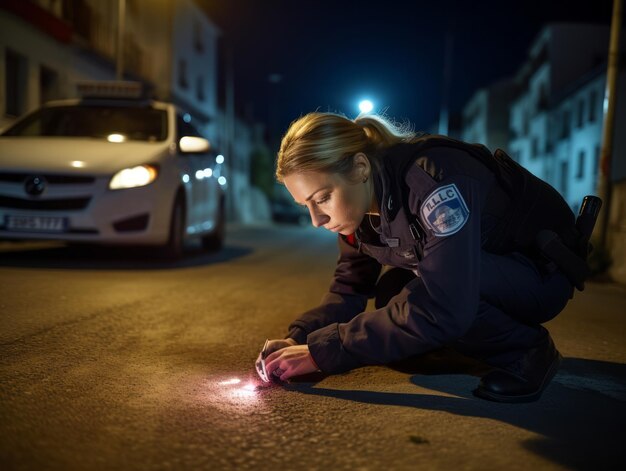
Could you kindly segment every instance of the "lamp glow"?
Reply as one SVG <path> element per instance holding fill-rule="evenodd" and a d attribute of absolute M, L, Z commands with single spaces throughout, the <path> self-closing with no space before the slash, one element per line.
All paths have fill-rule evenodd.
<path fill-rule="evenodd" d="M 359 104 L 359 108 L 360 112 L 365 114 L 370 113 L 373 109 L 373 103 L 369 100 L 362 100 Z"/>
<path fill-rule="evenodd" d="M 216 157 L 216 163 L 218 164 L 222 164 L 224 161 L 225 160 L 223 154 L 222 156 L 221 154 Z"/>

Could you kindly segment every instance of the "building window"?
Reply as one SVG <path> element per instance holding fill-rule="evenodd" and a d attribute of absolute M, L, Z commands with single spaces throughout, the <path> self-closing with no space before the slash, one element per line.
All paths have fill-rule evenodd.
<path fill-rule="evenodd" d="M 193 44 L 196 51 L 200 53 L 204 52 L 204 45 L 201 25 L 198 21 L 194 21 L 193 26 Z"/>
<path fill-rule="evenodd" d="M 596 178 L 597 176 L 599 171 L 600 161 L 600 154 L 601 156 L 600 150 L 600 146 L 596 144 L 595 148 L 594 163 L 594 168 L 593 173 Z"/>
<path fill-rule="evenodd" d="M 62 17 L 63 3 L 61 0 L 48 0 L 44 2 L 38 2 L 38 5 L 42 8 L 47 10 L 55 16 Z"/>
<path fill-rule="evenodd" d="M 539 149 L 539 140 L 537 137 L 533 137 L 532 140 L 532 145 L 531 154 L 532 158 L 536 158 L 538 157 L 540 152 Z"/>
<path fill-rule="evenodd" d="M 54 70 L 45 66 L 40 66 L 40 105 L 60 97 L 59 90 L 59 74 Z"/>
<path fill-rule="evenodd" d="M 577 114 L 577 127 L 580 128 L 583 126 L 584 118 L 584 100 L 581 98 L 578 103 Z"/>
<path fill-rule="evenodd" d="M 578 154 L 576 178 L 580 180 L 584 177 L 585 157 L 585 151 L 581 150 Z"/>
<path fill-rule="evenodd" d="M 561 191 L 561 195 L 565 198 L 567 197 L 568 185 L 568 177 L 569 169 L 568 162 L 566 161 L 562 161 L 561 164 L 560 169 Z"/>
<path fill-rule="evenodd" d="M 19 116 L 26 111 L 27 95 L 27 72 L 28 66 L 27 59 L 23 56 L 8 49 L 5 49 L 5 96 L 6 100 L 5 109 L 5 114 L 12 116 Z"/>
<path fill-rule="evenodd" d="M 189 85 L 188 83 L 187 74 L 187 64 L 185 60 L 184 59 L 180 59 L 178 63 L 178 85 L 182 88 L 187 89 Z"/>
<path fill-rule="evenodd" d="M 197 79 L 196 88 L 196 96 L 199 101 L 204 101 L 205 99 L 205 95 L 203 77 L 198 75 Z"/>
<path fill-rule="evenodd" d="M 523 129 L 522 131 L 524 136 L 527 136 L 529 133 L 529 123 L 530 119 L 529 114 L 527 111 L 524 111 L 523 116 L 523 124 L 522 122 Z"/>
<path fill-rule="evenodd" d="M 549 107 L 548 100 L 548 95 L 547 93 L 545 84 L 540 86 L 537 107 L 538 112 L 547 111 Z"/>
<path fill-rule="evenodd" d="M 62 13 L 62 18 L 72 26 L 74 33 L 88 41 L 92 41 L 95 32 L 97 31 L 97 17 L 92 6 L 90 4 L 95 3 L 84 0 L 63 0 Z M 132 5 L 129 5 L 128 11 L 132 11 Z"/>
<path fill-rule="evenodd" d="M 571 114 L 570 110 L 565 110 L 562 115 L 561 139 L 565 139 L 569 137 L 571 128 Z"/>
<path fill-rule="evenodd" d="M 596 112 L 597 92 L 594 88 L 590 93 L 589 98 L 589 107 L 588 118 L 589 122 L 595 122 L 596 118 Z"/>
<path fill-rule="evenodd" d="M 141 11 L 142 7 L 140 4 L 140 0 L 126 0 L 127 10 L 129 12 L 133 15 L 131 16 L 137 16 L 141 15 Z"/>

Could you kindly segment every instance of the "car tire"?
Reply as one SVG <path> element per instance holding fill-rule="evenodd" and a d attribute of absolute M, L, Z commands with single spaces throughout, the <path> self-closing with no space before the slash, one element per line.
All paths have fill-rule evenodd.
<path fill-rule="evenodd" d="M 160 248 L 159 254 L 162 258 L 170 260 L 177 260 L 181 258 L 184 252 L 185 236 L 185 207 L 183 198 L 179 195 L 177 195 L 173 207 L 170 222 L 170 227 L 168 241 L 165 245 Z"/>
<path fill-rule="evenodd" d="M 205 250 L 214 251 L 220 250 L 222 248 L 225 235 L 225 202 L 223 197 L 221 197 L 219 205 L 216 227 L 211 233 L 201 238 L 202 246 Z"/>

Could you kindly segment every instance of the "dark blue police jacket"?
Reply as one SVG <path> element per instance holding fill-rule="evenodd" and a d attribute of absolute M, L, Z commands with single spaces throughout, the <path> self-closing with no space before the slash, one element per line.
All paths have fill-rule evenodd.
<path fill-rule="evenodd" d="M 430 136 L 389 148 L 373 165 L 374 188 L 380 209 L 380 225 L 374 229 L 366 215 L 355 235 L 338 237 L 340 253 L 332 283 L 320 306 L 304 313 L 290 325 L 288 337 L 307 344 L 314 360 L 324 373 L 340 373 L 360 366 L 388 363 L 429 351 L 462 337 L 472 324 L 478 310 L 480 257 L 482 249 L 498 253 L 523 249 L 528 243 L 522 231 L 511 232 L 513 226 L 530 227 L 532 221 L 548 220 L 553 228 L 574 225 L 574 215 L 556 191 L 519 167 L 527 178 L 515 188 L 516 175 L 502 179 L 502 169 L 485 160 L 484 155 L 493 160 L 492 154 L 481 145 L 482 158 L 476 158 L 477 146 L 454 141 L 438 136 Z M 413 270 L 422 281 L 405 287 L 411 291 L 401 302 L 391 302 L 380 309 L 364 312 L 368 299 L 372 295 L 383 264 Z M 555 204 L 551 214 L 545 214 L 546 198 L 537 195 L 540 190 L 549 193 Z M 526 213 L 522 215 L 515 210 L 525 204 Z M 527 181 L 536 182 L 535 189 Z"/>

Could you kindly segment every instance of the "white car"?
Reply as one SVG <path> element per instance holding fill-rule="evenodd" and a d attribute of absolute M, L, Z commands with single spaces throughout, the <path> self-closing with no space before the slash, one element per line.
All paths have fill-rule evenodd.
<path fill-rule="evenodd" d="M 21 118 L 0 135 L 0 239 L 22 240 L 31 239 L 50 239 L 70 242 L 157 246 L 161 254 L 174 258 L 181 255 L 186 238 L 199 237 L 206 248 L 220 248 L 224 237 L 225 216 L 224 193 L 225 177 L 221 174 L 224 157 L 210 153 L 208 142 L 188 123 L 188 115 L 179 114 L 172 104 L 136 99 L 84 98 L 50 103 Z"/>

